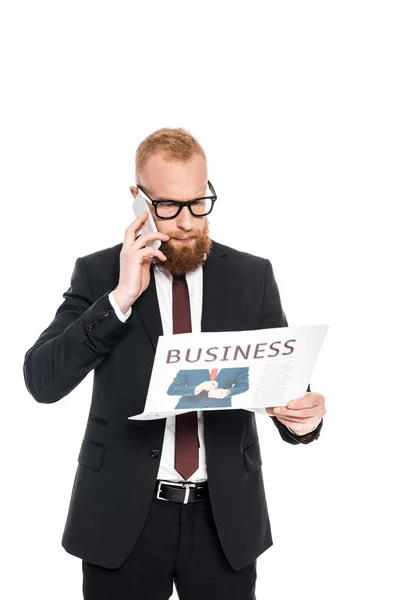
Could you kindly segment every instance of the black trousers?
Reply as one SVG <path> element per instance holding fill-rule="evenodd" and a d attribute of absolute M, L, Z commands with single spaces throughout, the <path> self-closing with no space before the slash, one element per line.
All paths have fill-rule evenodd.
<path fill-rule="evenodd" d="M 146 522 L 138 541 L 128 559 L 116 570 L 106 568 L 82 560 L 83 580 L 83 596 L 85 600 L 167 600 L 173 594 L 173 581 L 180 600 L 256 600 L 255 592 L 256 580 L 256 561 L 238 571 L 234 570 L 226 559 L 219 541 L 213 517 L 209 498 L 195 503 L 183 504 L 160 500 L 154 497 Z"/>

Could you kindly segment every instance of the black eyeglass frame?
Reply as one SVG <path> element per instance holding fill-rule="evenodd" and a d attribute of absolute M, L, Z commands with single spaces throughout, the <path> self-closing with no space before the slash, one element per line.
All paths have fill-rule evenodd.
<path fill-rule="evenodd" d="M 142 187 L 138 185 L 136 186 L 145 197 L 155 208 L 156 216 L 160 219 L 164 220 L 168 220 L 176 218 L 180 213 L 185 206 L 187 206 L 192 216 L 200 218 L 206 216 L 212 212 L 214 204 L 217 199 L 217 195 L 215 194 L 215 190 L 210 181 L 208 179 L 207 183 L 213 195 L 204 197 L 197 198 L 187 201 L 182 202 L 174 200 L 154 200 L 147 195 L 144 191 Z M 179 205 L 177 212 L 174 216 L 168 217 L 158 215 L 157 207 L 159 204 L 166 203 L 170 203 L 173 202 Z M 201 215 L 195 214 L 194 213 L 191 207 L 192 203 L 205 199 L 210 199 L 212 203 L 209 211 Z"/>

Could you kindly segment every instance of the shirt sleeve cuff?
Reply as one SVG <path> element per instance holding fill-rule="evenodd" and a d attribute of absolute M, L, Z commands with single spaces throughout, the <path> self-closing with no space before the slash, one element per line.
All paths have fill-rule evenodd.
<path fill-rule="evenodd" d="M 125 314 L 120 310 L 120 309 L 113 295 L 113 292 L 109 292 L 109 300 L 116 314 L 120 321 L 125 322 L 129 317 L 131 313 L 132 309 L 132 307 L 131 306 Z"/>
<path fill-rule="evenodd" d="M 296 432 L 290 428 L 291 427 L 286 426 L 288 430 L 292 432 L 294 434 L 298 436 L 306 435 L 306 434 L 310 433 L 315 430 L 318 426 L 317 424 L 313 429 L 303 434 L 303 433 L 301 434 L 297 432 Z"/>

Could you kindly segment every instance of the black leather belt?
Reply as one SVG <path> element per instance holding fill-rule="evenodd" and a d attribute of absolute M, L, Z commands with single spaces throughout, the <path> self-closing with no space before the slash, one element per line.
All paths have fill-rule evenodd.
<path fill-rule="evenodd" d="M 157 499 L 181 503 L 186 504 L 203 500 L 209 497 L 208 486 L 207 482 L 194 483 L 176 482 L 157 480 L 156 495 Z"/>

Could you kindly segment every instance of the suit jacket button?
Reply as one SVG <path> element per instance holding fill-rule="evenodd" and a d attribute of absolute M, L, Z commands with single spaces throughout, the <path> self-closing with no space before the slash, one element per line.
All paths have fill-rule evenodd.
<path fill-rule="evenodd" d="M 158 458 L 160 454 L 160 450 L 158 449 L 152 449 L 150 453 L 152 458 Z"/>

